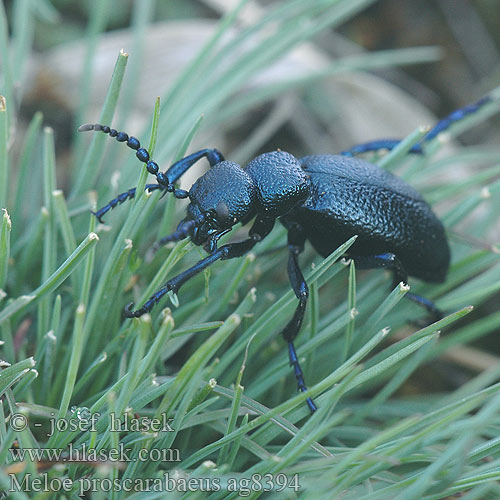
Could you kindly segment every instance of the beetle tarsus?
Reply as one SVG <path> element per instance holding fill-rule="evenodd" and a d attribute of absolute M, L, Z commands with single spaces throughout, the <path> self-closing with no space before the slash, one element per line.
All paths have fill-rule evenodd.
<path fill-rule="evenodd" d="M 139 313 L 138 315 L 138 311 L 134 311 L 132 310 L 133 306 L 133 302 L 130 302 L 124 309 L 124 314 L 127 318 L 131 318 L 138 317 L 142 314 Z"/>
<path fill-rule="evenodd" d="M 124 309 L 124 315 L 128 318 L 137 318 L 149 312 L 152 308 L 154 304 L 154 303 L 150 304 L 149 305 L 150 301 L 149 299 L 142 307 L 136 310 L 132 310 L 133 304 L 133 302 L 129 303 Z"/>
<path fill-rule="evenodd" d="M 297 382 L 297 387 L 300 392 L 306 392 L 307 390 L 304 379 L 302 369 L 301 369 L 295 347 L 292 341 L 288 341 L 288 346 L 290 365 L 293 369 Z M 316 411 L 317 407 L 312 398 L 309 397 L 305 400 L 311 412 L 312 413 Z"/>
<path fill-rule="evenodd" d="M 430 300 L 424 297 L 417 294 L 411 292 L 407 292 L 405 297 L 423 307 L 427 310 L 430 316 L 431 323 L 437 322 L 443 318 L 445 314 Z"/>
<path fill-rule="evenodd" d="M 100 210 L 96 212 L 95 211 L 91 211 L 91 212 L 97 219 L 99 223 L 104 224 L 104 222 L 102 218 L 102 215 L 100 215 L 100 211 L 102 210 Z"/>

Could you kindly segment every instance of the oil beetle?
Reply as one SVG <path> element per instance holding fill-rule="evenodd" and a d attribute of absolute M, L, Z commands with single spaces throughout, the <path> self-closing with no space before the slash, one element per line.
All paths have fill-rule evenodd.
<path fill-rule="evenodd" d="M 309 290 L 297 260 L 307 239 L 319 254 L 326 257 L 354 234 L 359 236 L 348 252 L 359 268 L 386 268 L 392 271 L 395 284 L 408 281 L 409 275 L 431 282 L 442 282 L 447 274 L 450 258 L 449 247 L 443 226 L 419 193 L 402 180 L 377 166 L 353 156 L 370 151 L 395 148 L 399 141 L 390 139 L 368 142 L 336 155 L 313 155 L 298 159 L 286 152 L 279 150 L 259 155 L 244 167 L 225 159 L 217 149 L 203 149 L 176 162 L 163 173 L 137 139 L 102 124 L 85 124 L 78 131 L 102 131 L 136 151 L 137 159 L 146 164 L 148 172 L 155 176 L 157 183 L 145 185 L 149 191 L 159 190 L 172 193 L 178 199 L 190 198 L 186 216 L 178 225 L 176 231 L 162 239 L 160 243 L 190 238 L 194 244 L 202 246 L 210 255 L 170 280 L 135 311 L 129 303 L 125 311 L 127 317 L 138 317 L 150 311 L 163 295 L 170 291 L 176 293 L 184 283 L 218 260 L 225 260 L 243 256 L 270 233 L 277 218 L 288 229 L 288 274 L 292 288 L 299 302 L 291 319 L 281 332 L 288 345 L 289 358 L 300 391 L 307 391 L 294 344 L 304 317 Z M 422 145 L 465 116 L 475 112 L 492 98 L 486 97 L 475 103 L 456 111 L 438 123 L 410 152 L 422 154 Z M 176 188 L 174 183 L 201 158 L 207 158 L 211 168 L 195 182 L 189 191 Z M 237 223 L 246 224 L 254 220 L 246 240 L 217 247 L 217 241 Z M 99 221 L 111 209 L 136 195 L 134 188 L 121 194 L 95 213 Z M 431 301 L 411 292 L 405 296 L 425 307 L 434 319 L 441 318 L 441 313 Z M 316 404 L 308 397 L 307 404 L 312 413 L 316 410 Z"/>

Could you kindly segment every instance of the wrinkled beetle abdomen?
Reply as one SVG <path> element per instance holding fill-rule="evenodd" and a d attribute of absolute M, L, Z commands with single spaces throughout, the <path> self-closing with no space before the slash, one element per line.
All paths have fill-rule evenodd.
<path fill-rule="evenodd" d="M 359 236 L 349 252 L 351 256 L 369 256 L 386 253 L 393 253 L 398 257 L 408 274 L 427 281 L 440 282 L 444 280 L 449 266 L 450 252 L 443 225 L 419 193 L 404 181 L 379 167 L 360 159 L 334 155 L 314 155 L 301 158 L 302 168 L 310 175 L 311 187 L 310 196 L 286 218 L 301 224 L 313 246 L 321 255 L 326 256 L 355 234 Z"/>

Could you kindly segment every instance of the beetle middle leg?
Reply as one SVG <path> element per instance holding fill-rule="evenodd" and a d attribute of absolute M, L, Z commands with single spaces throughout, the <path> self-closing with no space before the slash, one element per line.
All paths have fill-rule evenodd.
<path fill-rule="evenodd" d="M 294 344 L 294 340 L 300 330 L 305 313 L 309 292 L 307 284 L 304 278 L 298 262 L 298 256 L 304 249 L 305 238 L 302 228 L 295 224 L 288 224 L 288 246 L 289 250 L 288 271 L 289 280 L 293 290 L 299 301 L 292 318 L 287 324 L 281 333 L 284 339 L 288 344 L 288 348 L 290 364 L 293 368 L 297 382 L 298 390 L 304 393 L 307 389 L 304 379 L 303 372 L 300 366 L 299 361 Z M 317 411 L 317 407 L 311 398 L 307 398 L 306 402 L 311 412 Z"/>
<path fill-rule="evenodd" d="M 408 274 L 395 254 L 391 253 L 385 253 L 380 255 L 370 256 L 352 256 L 356 264 L 360 269 L 383 268 L 391 270 L 394 276 L 393 281 L 393 286 L 396 286 L 399 282 L 408 283 Z M 430 300 L 417 294 L 411 292 L 407 292 L 405 297 L 423 307 L 429 312 L 433 321 L 437 321 L 443 317 L 443 312 Z"/>

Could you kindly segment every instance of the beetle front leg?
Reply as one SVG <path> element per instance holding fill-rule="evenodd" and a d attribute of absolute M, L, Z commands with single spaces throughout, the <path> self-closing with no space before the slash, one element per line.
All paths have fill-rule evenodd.
<path fill-rule="evenodd" d="M 97 211 L 93 213 L 101 224 L 105 222 L 101 218 L 109 211 L 118 205 L 124 203 L 126 200 L 134 198 L 136 193 L 136 188 L 132 188 L 127 191 L 120 194 L 106 205 Z M 162 190 L 165 188 L 159 184 L 147 184 L 144 189 L 150 192 L 158 189 Z"/>
<path fill-rule="evenodd" d="M 224 160 L 222 153 L 215 149 L 203 149 L 179 160 L 169 167 L 165 174 L 170 184 L 174 183 L 192 166 L 203 157 L 206 157 L 211 167 Z"/>
<path fill-rule="evenodd" d="M 130 318 L 134 317 L 138 317 L 150 311 L 154 306 L 164 295 L 170 291 L 177 293 L 181 286 L 202 271 L 218 260 L 225 260 L 240 257 L 244 255 L 248 252 L 262 239 L 272 230 L 275 220 L 266 218 L 257 218 L 254 223 L 249 233 L 250 238 L 242 241 L 225 245 L 216 250 L 208 256 L 198 262 L 190 268 L 170 280 L 149 298 L 142 307 L 132 312 L 131 308 L 133 304 L 131 302 L 125 309 L 125 315 Z"/>
<path fill-rule="evenodd" d="M 125 310 L 125 316 L 129 318 L 139 317 L 146 313 L 150 312 L 156 303 L 166 294 L 171 291 L 177 293 L 181 286 L 209 266 L 218 260 L 223 258 L 223 255 L 231 250 L 224 248 L 230 245 L 226 245 L 225 247 L 221 247 L 218 251 L 201 260 L 191 267 L 170 280 L 164 285 L 147 300 L 143 306 L 136 310 L 132 311 L 131 308 L 133 303 L 128 304 Z M 244 241 L 230 246 L 232 246 L 244 244 L 252 240 L 246 240 Z M 249 247 L 246 251 L 247 251 L 252 247 Z"/>
<path fill-rule="evenodd" d="M 289 256 L 288 265 L 288 274 L 291 286 L 295 294 L 299 301 L 292 318 L 281 332 L 282 336 L 288 344 L 288 348 L 290 364 L 293 368 L 297 382 L 298 390 L 304 393 L 307 389 L 304 379 L 303 372 L 300 366 L 299 361 L 294 344 L 294 340 L 299 332 L 304 318 L 309 292 L 308 287 L 301 270 L 298 261 L 298 255 L 303 251 L 305 239 L 302 229 L 296 225 L 289 226 L 288 239 Z M 311 398 L 307 398 L 306 402 L 309 408 L 312 413 L 318 409 Z"/>
<path fill-rule="evenodd" d="M 380 267 L 388 269 L 392 271 L 394 276 L 393 285 L 394 286 L 401 282 L 408 284 L 408 274 L 395 254 L 391 253 L 382 254 L 373 256 L 354 256 L 352 257 L 360 269 L 380 268 Z M 423 307 L 428 311 L 432 318 L 432 322 L 437 321 L 444 316 L 443 312 L 430 300 L 417 294 L 411 292 L 407 292 L 405 297 Z"/>

